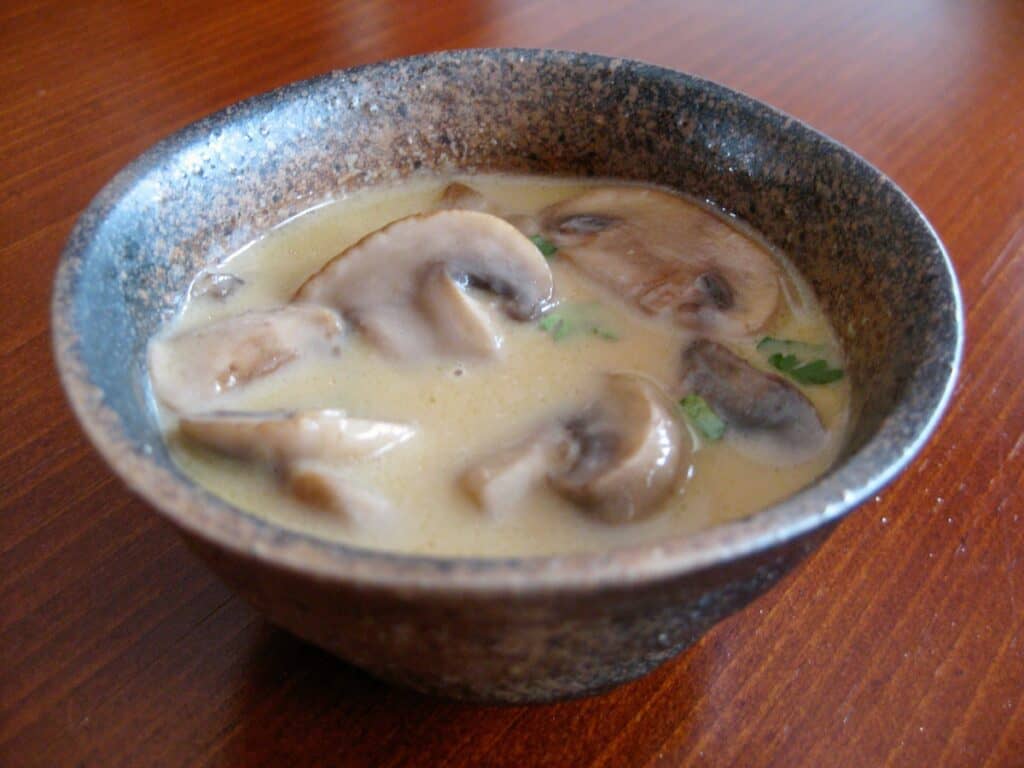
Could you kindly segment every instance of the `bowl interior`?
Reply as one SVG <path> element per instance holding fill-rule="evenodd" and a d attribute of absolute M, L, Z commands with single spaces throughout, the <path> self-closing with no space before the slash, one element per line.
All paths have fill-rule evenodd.
<path fill-rule="evenodd" d="M 325 563 L 346 547 L 305 541 L 218 502 L 182 477 L 167 454 L 148 400 L 144 350 L 149 337 L 177 311 L 192 276 L 290 216 L 347 192 L 419 174 L 492 171 L 609 177 L 661 183 L 707 200 L 747 221 L 790 256 L 819 296 L 845 346 L 853 394 L 853 424 L 841 459 L 819 483 L 747 521 L 672 545 L 676 564 L 725 558 L 805 531 L 841 514 L 890 479 L 922 445 L 948 398 L 960 355 L 962 319 L 955 279 L 941 244 L 918 210 L 889 180 L 852 153 L 782 113 L 712 83 L 645 64 L 573 53 L 501 50 L 435 54 L 330 74 L 252 99 L 195 124 L 158 145 L 118 175 L 83 214 L 66 249 L 54 294 L 54 327 L 58 361 L 73 404 L 93 440 L 127 482 L 180 524 L 264 554 L 300 545 Z"/>

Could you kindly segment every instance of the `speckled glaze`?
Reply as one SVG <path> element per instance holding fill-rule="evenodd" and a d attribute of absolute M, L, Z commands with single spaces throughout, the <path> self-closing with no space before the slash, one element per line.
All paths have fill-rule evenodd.
<path fill-rule="evenodd" d="M 53 333 L 59 368 L 72 405 L 91 439 L 123 480 L 175 525 L 216 572 L 272 621 L 385 679 L 448 696 L 505 702 L 534 701 L 591 693 L 640 675 L 690 645 L 715 623 L 766 590 L 826 537 L 834 522 L 892 479 L 922 447 L 950 397 L 962 348 L 962 312 L 953 269 L 936 235 L 916 207 L 886 177 L 849 151 L 790 117 L 707 81 L 645 64 L 578 53 L 520 50 L 482 50 L 435 54 L 337 72 L 251 99 L 195 124 L 154 147 L 117 176 L 83 213 L 62 256 L 53 299 Z M 709 200 L 749 222 L 788 253 L 818 293 L 845 345 L 854 394 L 853 429 L 838 465 L 811 487 L 747 519 L 657 544 L 597 554 L 506 560 L 442 559 L 369 552 L 283 530 L 238 510 L 186 480 L 169 459 L 149 402 L 144 367 L 145 342 L 179 307 L 191 276 L 288 217 L 346 192 L 418 174 L 476 170 L 612 177 L 656 182 Z"/>

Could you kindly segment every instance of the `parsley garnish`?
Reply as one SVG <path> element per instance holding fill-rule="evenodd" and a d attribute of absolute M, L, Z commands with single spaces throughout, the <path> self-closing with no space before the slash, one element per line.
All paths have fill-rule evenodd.
<path fill-rule="evenodd" d="M 619 337 L 616 333 L 605 326 L 600 317 L 600 305 L 595 303 L 587 304 L 562 304 L 548 312 L 538 323 L 538 327 L 543 331 L 551 335 L 552 339 L 557 342 L 573 336 L 582 335 L 594 335 L 608 341 L 618 341 Z"/>
<path fill-rule="evenodd" d="M 830 364 L 826 346 L 764 337 L 757 345 L 758 350 L 766 354 L 771 365 L 802 385 L 822 385 L 831 383 L 843 378 L 843 370 Z M 809 361 L 804 360 L 808 357 L 815 357 Z"/>
<path fill-rule="evenodd" d="M 726 424 L 714 411 L 704 398 L 695 394 L 691 394 L 684 397 L 679 403 L 680 407 L 692 425 L 706 438 L 710 441 L 717 441 L 722 437 L 726 429 Z"/>
<path fill-rule="evenodd" d="M 534 245 L 538 248 L 544 257 L 550 259 L 557 253 L 558 247 L 552 242 L 542 235 L 538 234 L 529 238 Z"/>

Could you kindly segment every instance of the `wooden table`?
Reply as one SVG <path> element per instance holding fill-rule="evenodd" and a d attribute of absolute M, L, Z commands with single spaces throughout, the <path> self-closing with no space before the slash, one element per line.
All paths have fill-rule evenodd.
<path fill-rule="evenodd" d="M 191 0 L 175 3 L 6 1 L 0 13 L 0 765 L 450 765 L 1024 766 L 1024 492 L 1024 324 L 1024 5 L 1017 0 L 749 2 L 435 0 L 411 3 L 353 0 L 336 4 Z M 968 314 L 969 350 L 953 406 L 927 450 L 893 486 L 845 520 L 825 546 L 780 586 L 648 678 L 598 698 L 540 707 L 494 708 L 455 704 L 389 688 L 270 627 L 210 576 L 155 514 L 127 493 L 85 442 L 60 392 L 49 350 L 48 303 L 53 267 L 76 216 L 113 173 L 158 138 L 238 99 L 334 68 L 442 48 L 505 45 L 562 47 L 635 57 L 706 76 L 778 106 L 842 141 L 890 174 L 921 206 L 947 243 L 961 277 Z"/>

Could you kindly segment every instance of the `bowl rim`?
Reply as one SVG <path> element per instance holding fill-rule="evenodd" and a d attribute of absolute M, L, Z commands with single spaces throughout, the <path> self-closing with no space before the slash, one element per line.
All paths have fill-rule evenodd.
<path fill-rule="evenodd" d="M 541 593 L 613 588 L 666 580 L 729 564 L 795 540 L 838 519 L 885 487 L 911 462 L 932 435 L 951 399 L 964 353 L 964 319 L 962 299 L 953 264 L 936 231 L 909 197 L 890 179 L 855 152 L 787 114 L 745 94 L 703 78 L 637 60 L 564 50 L 515 48 L 479 48 L 428 53 L 338 70 L 268 91 L 206 116 L 151 146 L 108 182 L 80 215 L 59 259 L 52 296 L 51 315 L 52 339 L 59 377 L 76 417 L 93 445 L 127 487 L 184 532 L 237 556 L 320 580 L 409 593 L 440 592 L 466 595 L 500 593 Z M 497 558 L 424 555 L 366 549 L 284 528 L 225 502 L 181 474 L 163 467 L 128 439 L 116 414 L 105 404 L 78 350 L 73 319 L 74 284 L 90 243 L 111 210 L 149 170 L 241 111 L 267 109 L 307 88 L 326 86 L 333 77 L 368 78 L 384 75 L 396 65 L 458 63 L 474 57 L 511 60 L 525 56 L 565 65 L 632 67 L 651 76 L 679 79 L 764 116 L 786 121 L 786 127 L 831 150 L 838 150 L 896 194 L 933 243 L 952 298 L 956 333 L 941 393 L 917 414 L 900 401 L 874 435 L 854 453 L 797 493 L 748 517 L 664 540 L 593 552 Z M 910 439 L 885 441 L 885 432 L 897 421 L 911 425 Z M 883 468 L 871 469 L 869 460 Z"/>

